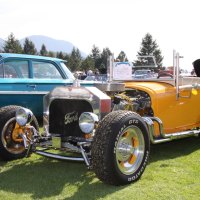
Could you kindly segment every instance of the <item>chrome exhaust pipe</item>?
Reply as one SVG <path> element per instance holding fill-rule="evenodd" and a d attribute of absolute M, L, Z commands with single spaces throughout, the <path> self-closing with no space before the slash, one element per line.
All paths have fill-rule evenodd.
<path fill-rule="evenodd" d="M 149 130 L 149 134 L 151 142 L 154 144 L 156 144 L 171 141 L 177 139 L 185 138 L 187 137 L 194 136 L 198 136 L 199 133 L 200 135 L 200 130 L 194 130 L 179 132 L 169 134 L 165 134 L 163 130 L 163 124 L 161 120 L 159 118 L 155 117 L 143 117 L 143 118 L 146 123 Z M 161 139 L 157 139 L 155 133 L 154 126 L 154 122 L 158 123 Z"/>
<path fill-rule="evenodd" d="M 161 139 L 157 139 L 155 138 L 154 123 L 151 118 L 147 117 L 143 117 L 143 119 L 146 123 L 149 131 L 149 135 L 151 143 L 154 144 L 162 143 L 170 141 L 170 139 L 168 138 Z"/>

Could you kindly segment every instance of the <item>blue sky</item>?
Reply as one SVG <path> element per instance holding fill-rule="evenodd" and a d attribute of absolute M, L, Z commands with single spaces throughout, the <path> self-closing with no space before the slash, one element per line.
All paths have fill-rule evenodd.
<path fill-rule="evenodd" d="M 192 62 L 200 57 L 199 45 L 200 46 L 199 12 L 200 0 L 166 0 L 168 1 L 157 0 L 69 0 L 0 0 L 0 13 L 1 25 L 0 38 L 5 39 L 12 31 L 17 39 L 32 35 L 45 35 L 57 39 L 71 42 L 86 53 L 90 53 L 93 43 L 101 49 L 109 47 L 116 57 L 122 49 L 126 53 L 130 61 L 134 60 L 141 44 L 142 39 L 148 31 L 156 41 L 160 48 L 164 57 L 163 66 L 171 66 L 173 49 L 177 50 L 184 57 L 180 62 L 181 68 L 192 70 Z"/>

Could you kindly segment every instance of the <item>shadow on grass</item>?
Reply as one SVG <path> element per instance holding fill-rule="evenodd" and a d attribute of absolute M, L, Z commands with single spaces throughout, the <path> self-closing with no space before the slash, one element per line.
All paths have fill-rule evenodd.
<path fill-rule="evenodd" d="M 89 199 L 102 198 L 106 195 L 114 192 L 119 189 L 113 186 L 109 186 L 102 183 L 96 179 L 95 174 L 90 171 L 88 171 L 84 164 L 76 163 L 72 163 L 64 161 L 59 161 L 46 158 L 38 156 L 33 156 L 37 159 L 33 160 L 32 158 L 12 161 L 7 163 L 8 165 L 7 170 L 0 173 L 0 191 L 10 192 L 19 195 L 31 195 L 31 199 L 53 198 L 62 193 L 63 190 L 65 190 L 65 199 Z M 71 190 L 71 186 L 75 191 L 66 191 Z"/>
<path fill-rule="evenodd" d="M 127 186 L 121 187 L 116 187 L 107 185 L 102 183 L 96 179 L 95 174 L 87 170 L 84 164 L 61 161 L 54 160 L 34 155 L 30 158 L 13 161 L 7 163 L 0 160 L 0 167 L 3 167 L 8 164 L 7 168 L 0 173 L 0 190 L 2 191 L 14 193 L 18 195 L 31 195 L 31 199 L 53 198 L 59 195 L 64 192 L 64 199 L 93 199 L 104 198 L 106 195 L 111 194 L 122 189 Z M 170 143 L 166 143 L 152 146 L 151 151 L 150 164 L 159 160 L 165 160 L 172 159 L 178 157 L 187 155 L 195 151 L 199 150 L 200 144 L 200 140 L 197 138 L 189 138 L 187 139 L 174 141 Z"/>
<path fill-rule="evenodd" d="M 200 138 L 196 137 L 192 137 L 183 139 L 177 140 L 175 140 L 170 142 L 153 145 L 151 145 L 150 156 L 150 163 L 153 162 L 160 160 L 166 160 L 171 159 L 182 156 L 188 155 L 200 149 Z"/>

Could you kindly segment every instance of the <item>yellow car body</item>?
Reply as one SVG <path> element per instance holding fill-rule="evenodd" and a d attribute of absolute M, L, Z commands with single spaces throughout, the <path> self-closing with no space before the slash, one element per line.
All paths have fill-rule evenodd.
<path fill-rule="evenodd" d="M 183 87 L 179 91 L 179 96 L 177 99 L 177 92 L 176 87 L 172 84 L 167 83 L 163 82 L 150 82 L 144 81 L 146 82 L 125 82 L 126 88 L 132 88 L 144 91 L 150 95 L 151 99 L 151 106 L 153 110 L 154 116 L 162 120 L 163 124 L 163 130 L 165 134 L 169 134 L 183 131 L 190 130 L 194 128 L 200 127 L 200 113 L 198 107 L 200 100 L 200 89 L 193 89 L 189 87 Z M 159 137 L 159 132 L 158 127 L 155 127 L 155 134 Z M 156 126 L 156 124 L 153 125 Z"/>

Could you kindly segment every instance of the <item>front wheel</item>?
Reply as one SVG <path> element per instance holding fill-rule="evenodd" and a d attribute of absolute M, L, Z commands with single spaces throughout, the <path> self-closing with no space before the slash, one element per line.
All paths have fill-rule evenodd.
<path fill-rule="evenodd" d="M 139 179 L 144 171 L 148 161 L 150 148 L 149 136 L 148 135 L 148 130 L 145 123 L 141 117 L 136 113 L 129 111 L 115 111 L 108 114 L 100 123 L 93 140 L 91 152 L 92 164 L 94 171 L 99 179 L 104 182 L 109 184 L 116 185 L 124 185 L 135 181 Z"/>
<path fill-rule="evenodd" d="M 10 160 L 22 158 L 25 156 L 27 151 L 24 146 L 23 141 L 19 134 L 24 134 L 22 129 L 21 128 L 16 122 L 15 116 L 16 110 L 20 108 L 19 106 L 7 106 L 0 109 L 0 156 L 5 160 Z M 36 118 L 33 115 L 33 121 L 32 119 L 31 125 L 35 127 L 37 131 L 38 129 L 39 131 L 39 126 Z M 29 134 L 30 138 L 31 136 L 31 132 Z"/>

